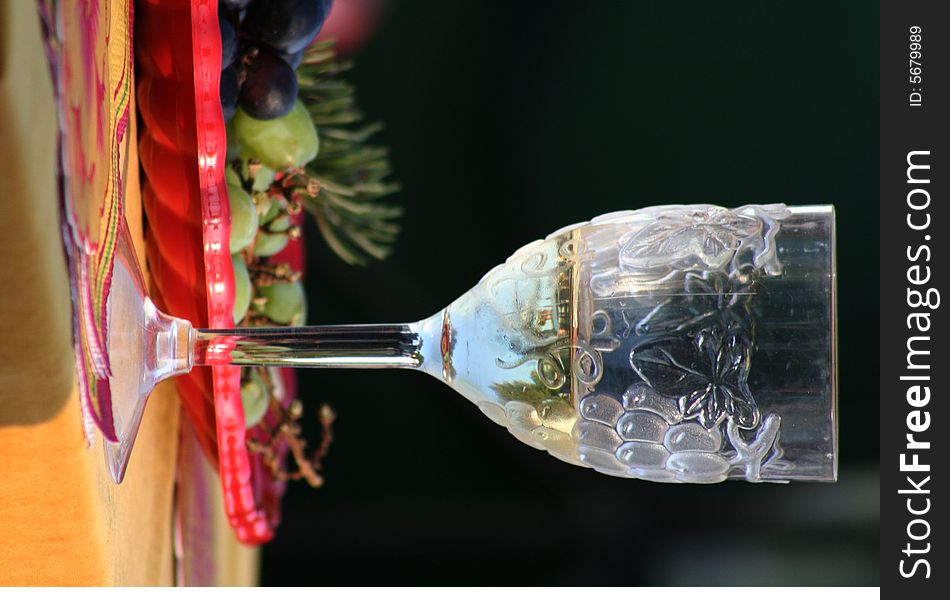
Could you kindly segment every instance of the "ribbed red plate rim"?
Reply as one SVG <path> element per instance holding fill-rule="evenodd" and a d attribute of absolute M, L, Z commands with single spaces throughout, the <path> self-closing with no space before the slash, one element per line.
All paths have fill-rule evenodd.
<path fill-rule="evenodd" d="M 191 13 L 198 171 L 202 212 L 202 228 L 209 327 L 214 328 L 233 327 L 234 279 L 229 248 L 230 216 L 225 177 L 227 140 L 219 93 L 222 51 L 218 21 L 217 0 L 192 0 Z M 217 366 L 212 368 L 220 476 L 226 513 L 240 540 L 249 543 L 258 543 L 269 540 L 273 534 L 265 512 L 257 506 L 251 480 L 251 466 L 246 444 L 245 422 L 240 396 L 240 369 L 236 367 Z M 224 353 L 230 348 L 219 348 Z"/>

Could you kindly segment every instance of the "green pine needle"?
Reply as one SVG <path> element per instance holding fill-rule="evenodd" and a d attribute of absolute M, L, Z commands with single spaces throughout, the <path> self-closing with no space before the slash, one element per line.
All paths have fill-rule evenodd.
<path fill-rule="evenodd" d="M 400 229 L 394 220 L 402 215 L 402 207 L 380 203 L 379 200 L 399 191 L 399 185 L 386 180 L 392 172 L 386 148 L 369 144 L 368 140 L 382 129 L 381 123 L 362 123 L 363 115 L 357 108 L 354 87 L 337 77 L 351 67 L 351 63 L 336 60 L 332 42 L 320 42 L 309 47 L 298 70 L 299 97 L 306 106 L 320 134 L 320 150 L 317 157 L 306 166 L 306 176 L 320 183 L 316 195 L 303 194 L 304 206 L 315 218 L 319 230 L 329 247 L 347 264 L 364 265 L 373 259 L 382 260 L 390 255 Z"/>

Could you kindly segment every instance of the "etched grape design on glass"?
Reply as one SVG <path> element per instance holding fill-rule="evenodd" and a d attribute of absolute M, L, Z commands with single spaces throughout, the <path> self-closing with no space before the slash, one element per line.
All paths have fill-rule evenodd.
<path fill-rule="evenodd" d="M 666 206 L 614 213 L 562 229 L 517 251 L 468 292 L 434 316 L 415 323 L 218 330 L 200 329 L 157 312 L 137 285 L 112 295 L 113 351 L 144 365 L 137 387 L 120 381 L 128 371 L 118 369 L 113 396 L 127 408 L 119 411 L 120 441 L 111 454 L 113 472 L 122 472 L 146 396 L 157 381 L 201 365 L 220 364 L 360 368 L 404 368 L 423 371 L 444 381 L 521 441 L 565 461 L 614 476 L 669 482 L 713 483 L 731 478 L 752 481 L 833 480 L 837 477 L 835 279 L 834 212 L 830 206 L 791 207 L 776 204 L 728 209 L 708 205 Z M 135 318 L 129 320 L 125 301 L 138 306 Z M 119 332 L 135 322 L 138 332 Z"/>

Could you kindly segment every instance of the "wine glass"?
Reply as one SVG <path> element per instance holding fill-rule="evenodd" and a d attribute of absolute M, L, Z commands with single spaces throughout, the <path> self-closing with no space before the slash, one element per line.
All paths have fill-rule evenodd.
<path fill-rule="evenodd" d="M 613 213 L 561 229 L 520 249 L 444 310 L 422 321 L 401 324 L 217 329 L 203 329 L 159 311 L 149 298 L 127 233 L 120 238 L 108 309 L 113 412 L 118 442 L 105 444 L 113 477 L 121 481 L 149 393 L 158 382 L 198 367 L 217 365 L 335 368 L 399 368 L 424 372 L 445 382 L 521 441 L 561 460 L 614 476 L 669 482 L 715 483 L 730 478 L 752 481 L 833 480 L 837 479 L 835 242 L 832 206 L 787 207 L 775 204 L 728 209 L 709 205 L 665 206 Z"/>

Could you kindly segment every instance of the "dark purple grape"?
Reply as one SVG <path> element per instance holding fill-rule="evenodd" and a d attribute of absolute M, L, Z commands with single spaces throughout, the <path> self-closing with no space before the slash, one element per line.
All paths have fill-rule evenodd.
<path fill-rule="evenodd" d="M 243 7 L 239 8 L 236 7 L 239 5 L 247 6 L 250 2 L 250 0 L 246 0 L 243 2 L 229 2 L 225 0 L 218 3 L 218 13 L 219 21 L 226 20 L 230 22 L 236 28 L 240 22 L 241 15 L 247 10 Z"/>
<path fill-rule="evenodd" d="M 294 53 L 304 49 L 318 34 L 332 6 L 332 0 L 256 0 L 249 6 L 247 16 L 242 25 L 246 34 L 253 39 L 283 52 Z"/>
<path fill-rule="evenodd" d="M 236 63 L 231 65 L 222 71 L 220 83 L 220 98 L 225 121 L 229 121 L 236 111 L 238 99 L 241 87 L 239 78 L 241 65 Z"/>
<path fill-rule="evenodd" d="M 219 26 L 221 35 L 222 51 L 222 65 L 230 65 L 237 59 L 239 44 L 236 31 L 232 23 L 227 19 L 219 19 Z"/>
<path fill-rule="evenodd" d="M 297 81 L 295 71 L 273 51 L 265 47 L 247 54 L 246 65 L 246 77 L 241 86 L 239 101 L 242 108 L 252 117 L 262 120 L 274 119 L 285 115 L 292 109 L 297 96 Z"/>
<path fill-rule="evenodd" d="M 219 7 L 223 6 L 228 9 L 234 11 L 239 11 L 244 9 L 250 4 L 252 0 L 220 0 Z"/>
<path fill-rule="evenodd" d="M 301 63 L 305 53 L 306 49 L 302 49 L 297 52 L 292 53 L 288 53 L 284 52 L 280 53 L 280 57 L 286 62 L 293 68 L 296 69 Z"/>

